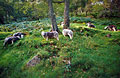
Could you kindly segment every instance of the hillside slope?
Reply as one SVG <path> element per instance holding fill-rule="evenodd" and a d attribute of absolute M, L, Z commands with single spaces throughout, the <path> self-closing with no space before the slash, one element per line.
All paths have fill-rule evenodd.
<path fill-rule="evenodd" d="M 27 35 L 22 39 L 18 41 L 12 45 L 8 45 L 8 46 L 4 48 L 3 46 L 4 38 L 9 36 L 16 31 L 6 32 L 0 32 L 0 78 L 118 78 L 120 75 L 120 32 L 116 32 L 99 29 L 99 27 L 95 29 L 91 29 L 85 26 L 81 23 L 82 24 L 75 23 L 71 23 L 71 29 L 72 29 L 74 33 L 73 40 L 69 39 L 69 37 L 64 37 L 60 32 L 59 37 L 59 42 L 55 39 L 51 39 L 47 41 L 41 37 L 41 29 L 42 27 L 44 31 L 48 31 L 48 27 L 43 27 L 45 26 L 40 27 L 34 26 L 34 30 L 23 30 L 21 31 L 27 33 Z M 26 65 L 35 55 L 39 55 L 41 60 L 40 59 L 40 63 L 35 66 L 31 67 L 27 67 Z M 111 38 L 106 37 L 107 34 L 111 34 Z M 66 62 L 62 62 L 64 61 L 70 61 L 71 65 Z M 60 31 L 62 31 L 62 27 L 60 26 L 59 25 Z"/>

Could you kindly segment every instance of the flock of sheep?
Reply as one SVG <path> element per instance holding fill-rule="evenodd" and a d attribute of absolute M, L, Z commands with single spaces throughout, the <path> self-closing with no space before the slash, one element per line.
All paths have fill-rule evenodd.
<path fill-rule="evenodd" d="M 8 44 L 12 44 L 21 38 L 22 38 L 27 34 L 24 33 L 18 32 L 14 34 L 12 35 L 14 36 L 5 38 L 3 46 L 6 46 Z M 57 38 L 55 39 L 59 40 L 58 32 L 57 31 L 47 32 L 42 31 L 41 34 L 43 37 L 44 38 L 47 40 L 51 38 Z M 68 29 L 63 29 L 62 33 L 63 33 L 64 36 L 68 35 L 70 38 L 71 40 L 73 38 L 73 34 L 72 30 Z"/>
<path fill-rule="evenodd" d="M 6 46 L 8 44 L 12 44 L 18 40 L 20 40 L 20 38 L 22 38 L 27 34 L 24 33 L 18 32 L 14 34 L 12 35 L 14 36 L 5 38 L 3 46 Z M 59 36 L 57 35 L 59 35 L 57 31 L 46 32 L 42 31 L 41 33 L 42 37 L 46 39 L 47 40 L 51 38 L 57 38 L 55 39 L 59 40 Z M 64 36 L 64 37 L 68 35 L 70 38 L 71 40 L 73 37 L 73 31 L 69 29 L 63 29 L 62 33 Z M 107 26 L 103 29 L 107 29 L 111 31 L 120 31 L 116 29 L 118 28 L 117 27 L 113 25 L 108 25 L 110 26 Z M 87 26 L 91 28 L 95 28 L 94 24 L 93 26 L 90 22 L 86 24 L 88 25 Z"/>
<path fill-rule="evenodd" d="M 118 28 L 114 25 L 110 25 L 103 28 L 106 30 L 115 31 L 120 31 L 120 29 L 116 29 Z M 97 27 L 93 25 L 89 22 L 88 24 L 87 22 L 87 26 L 91 28 L 95 28 Z"/>

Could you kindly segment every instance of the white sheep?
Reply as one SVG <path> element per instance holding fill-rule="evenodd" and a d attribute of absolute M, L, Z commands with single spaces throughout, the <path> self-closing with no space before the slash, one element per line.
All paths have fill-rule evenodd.
<path fill-rule="evenodd" d="M 70 38 L 71 40 L 73 37 L 73 31 L 69 29 L 63 29 L 62 33 L 64 36 L 64 37 L 68 35 Z"/>
<path fill-rule="evenodd" d="M 41 34 L 43 37 L 44 38 L 47 40 L 51 38 L 57 38 L 55 39 L 59 40 L 58 32 L 57 31 L 47 32 L 42 31 Z"/>

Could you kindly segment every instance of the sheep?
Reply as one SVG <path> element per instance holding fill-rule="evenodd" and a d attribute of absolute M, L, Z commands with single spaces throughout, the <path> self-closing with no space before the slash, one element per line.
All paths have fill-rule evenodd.
<path fill-rule="evenodd" d="M 88 27 L 92 28 L 96 28 L 97 27 L 93 25 L 89 22 L 87 23 Z"/>
<path fill-rule="evenodd" d="M 6 46 L 8 44 L 12 44 L 21 38 L 18 36 L 11 36 L 13 37 L 9 37 L 5 38 L 3 45 L 4 46 Z"/>
<path fill-rule="evenodd" d="M 69 29 L 63 29 L 62 33 L 64 36 L 64 37 L 68 35 L 70 38 L 71 40 L 73 37 L 73 31 Z"/>
<path fill-rule="evenodd" d="M 117 31 L 117 27 L 114 25 L 110 25 L 103 28 L 106 30 L 107 29 L 111 31 Z"/>
<path fill-rule="evenodd" d="M 57 38 L 55 39 L 59 40 L 58 32 L 57 31 L 47 32 L 42 31 L 41 34 L 43 37 L 44 38 L 47 40 L 53 38 Z"/>
<path fill-rule="evenodd" d="M 25 33 L 17 32 L 18 33 L 14 33 L 13 36 L 19 36 L 21 38 L 25 37 L 23 36 L 26 35 Z"/>

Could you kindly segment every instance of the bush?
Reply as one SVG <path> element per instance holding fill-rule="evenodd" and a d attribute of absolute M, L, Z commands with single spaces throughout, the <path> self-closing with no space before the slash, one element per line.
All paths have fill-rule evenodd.
<path fill-rule="evenodd" d="M 71 17 L 70 20 L 71 22 L 78 23 L 88 22 L 92 22 L 91 18 L 81 17 Z"/>

